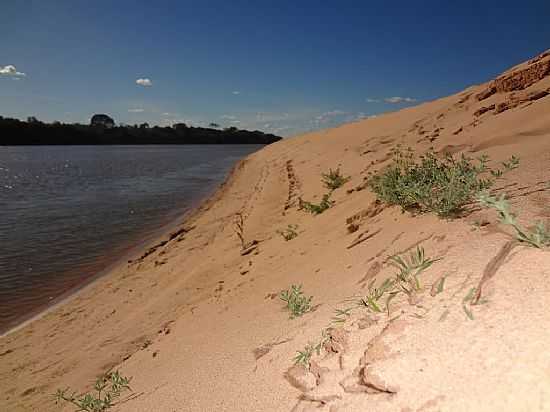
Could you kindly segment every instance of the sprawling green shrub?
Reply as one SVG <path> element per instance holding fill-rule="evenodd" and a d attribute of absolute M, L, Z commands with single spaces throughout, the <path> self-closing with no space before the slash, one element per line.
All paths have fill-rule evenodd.
<path fill-rule="evenodd" d="M 379 174 L 371 175 L 368 181 L 369 186 L 381 201 L 394 205 L 399 205 L 405 210 L 415 210 L 421 212 L 433 212 L 440 216 L 447 217 L 460 213 L 465 205 L 474 200 L 476 194 L 491 187 L 494 183 L 496 178 L 503 174 L 501 170 L 491 170 L 487 165 L 488 159 L 485 155 L 475 160 L 463 155 L 458 159 L 449 154 L 439 159 L 432 149 L 415 161 L 414 152 L 410 149 L 404 151 L 398 146 L 393 152 L 393 162 Z M 518 159 L 514 157 L 503 164 L 507 170 L 517 167 Z"/>

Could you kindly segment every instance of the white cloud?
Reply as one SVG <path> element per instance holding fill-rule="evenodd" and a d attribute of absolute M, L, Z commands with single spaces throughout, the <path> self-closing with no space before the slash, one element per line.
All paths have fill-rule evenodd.
<path fill-rule="evenodd" d="M 368 103 L 377 103 L 381 101 L 378 99 L 371 98 L 367 98 L 366 101 Z"/>
<path fill-rule="evenodd" d="M 136 84 L 141 86 L 148 87 L 152 86 L 152 81 L 148 78 L 140 78 L 136 80 Z"/>
<path fill-rule="evenodd" d="M 334 111 L 329 111 L 324 113 L 325 116 L 336 116 L 345 114 L 346 112 L 339 110 L 332 110 Z"/>
<path fill-rule="evenodd" d="M 235 116 L 231 115 L 223 115 L 219 118 L 226 120 L 235 120 L 236 118 Z"/>
<path fill-rule="evenodd" d="M 336 117 L 342 116 L 346 114 L 346 112 L 339 110 L 331 110 L 333 111 L 328 111 L 321 114 L 315 117 L 315 121 L 321 123 L 326 123 L 332 120 Z"/>
<path fill-rule="evenodd" d="M 144 112 L 144 109 L 140 108 L 132 108 L 127 110 L 129 111 L 127 112 L 132 113 L 140 113 Z"/>
<path fill-rule="evenodd" d="M 351 114 L 344 119 L 345 122 L 353 122 L 365 119 L 370 117 L 372 117 L 363 112 L 359 112 L 357 113 Z"/>
<path fill-rule="evenodd" d="M 412 103 L 417 101 L 416 99 L 408 97 L 402 97 L 397 96 L 393 97 L 386 98 L 383 100 L 387 103 L 395 104 L 404 103 Z"/>
<path fill-rule="evenodd" d="M 0 76 L 6 76 L 21 77 L 25 77 L 26 75 L 27 74 L 18 71 L 14 65 L 7 65 L 3 67 L 1 65 L 0 68 Z"/>
<path fill-rule="evenodd" d="M 238 95 L 242 92 L 238 91 L 232 91 L 232 94 L 234 95 Z"/>
<path fill-rule="evenodd" d="M 230 122 L 230 123 L 234 124 L 238 124 L 242 123 L 238 120 L 233 120 L 231 121 Z"/>

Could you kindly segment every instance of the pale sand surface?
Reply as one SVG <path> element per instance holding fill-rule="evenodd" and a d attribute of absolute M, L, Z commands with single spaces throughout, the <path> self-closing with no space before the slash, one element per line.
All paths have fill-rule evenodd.
<path fill-rule="evenodd" d="M 467 216 L 447 222 L 432 215 L 414 216 L 389 206 L 361 219 L 358 232 L 349 234 L 345 219 L 372 207 L 375 197 L 369 189 L 351 191 L 362 184 L 367 174 L 388 164 L 390 149 L 400 143 L 422 152 L 430 147 L 475 156 L 489 154 L 493 165 L 514 155 L 521 157 L 520 167 L 505 175 L 496 185 L 498 192 L 507 192 L 522 225 L 550 218 L 550 95 L 520 104 L 496 115 L 492 109 L 477 117 L 474 111 L 537 91 L 550 90 L 550 74 L 525 89 L 512 92 L 499 92 L 479 102 L 475 96 L 489 85 L 475 86 L 453 96 L 345 126 L 292 138 L 266 147 L 240 163 L 223 188 L 184 223 L 191 231 L 182 233 L 141 260 L 117 268 L 44 317 L 0 339 L 0 411 L 37 411 L 72 410 L 55 406 L 50 396 L 59 386 L 87 390 L 98 375 L 113 366 L 131 377 L 135 398 L 115 408 L 122 411 L 550 411 L 550 251 L 515 245 L 482 289 L 486 303 L 470 307 L 474 320 L 467 318 L 461 303 L 470 289 L 477 286 L 491 261 L 512 238 L 511 230 L 498 223 L 494 212 L 473 207 Z M 399 297 L 392 302 L 391 313 L 365 319 L 366 312 L 356 311 L 342 327 L 347 337 L 337 352 L 313 357 L 320 371 L 308 390 L 295 387 L 284 377 L 297 351 L 318 337 L 344 299 L 365 293 L 368 281 L 376 276 L 379 282 L 395 273 L 386 258 L 413 248 L 420 243 L 428 256 L 442 258 L 421 275 L 426 291 L 413 303 Z M 298 210 L 298 198 L 319 201 L 323 192 L 320 173 L 338 167 L 353 179 L 334 193 L 335 206 L 316 217 Z M 302 284 L 306 293 L 314 296 L 315 311 L 290 321 L 276 293 L 292 284 Z M 260 241 L 257 251 L 243 257 L 233 224 L 236 212 L 244 216 L 244 239 Z M 275 231 L 297 223 L 299 236 L 287 243 Z M 430 286 L 445 274 L 445 291 L 431 297 Z M 348 245 L 366 230 L 372 237 L 349 249 Z M 522 70 L 550 60 L 548 55 L 538 62 L 516 66 L 513 70 Z"/>

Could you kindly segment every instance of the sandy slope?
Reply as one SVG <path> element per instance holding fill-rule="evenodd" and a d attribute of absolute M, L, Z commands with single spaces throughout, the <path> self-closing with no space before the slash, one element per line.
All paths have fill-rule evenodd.
<path fill-rule="evenodd" d="M 550 95 L 532 94 L 550 89 L 550 70 L 544 71 L 550 56 L 510 69 L 513 79 L 472 87 L 462 93 L 402 111 L 273 144 L 241 162 L 223 189 L 186 222 L 184 231 L 146 257 L 120 267 L 47 316 L 0 340 L 0 404 L 4 410 L 59 411 L 48 396 L 59 386 L 88 389 L 95 376 L 114 366 L 133 378 L 134 398 L 116 408 L 121 411 L 303 411 L 525 411 L 550 410 L 550 310 L 550 252 L 515 244 L 504 259 L 493 260 L 513 237 L 508 229 L 497 223 L 495 213 L 474 207 L 466 217 L 448 222 L 430 215 L 412 216 L 395 208 L 375 208 L 373 193 L 361 187 L 368 172 L 387 165 L 389 149 L 400 143 L 422 152 L 433 146 L 436 151 L 464 152 L 472 156 L 487 154 L 496 162 L 518 154 L 522 164 L 497 183 L 498 192 L 507 192 L 524 225 L 550 216 Z M 409 250 L 420 243 L 430 257 L 442 258 L 421 276 L 426 290 L 414 303 L 396 298 L 389 315 L 365 317 L 366 312 L 356 311 L 339 333 L 334 332 L 334 352 L 315 357 L 314 374 L 299 378 L 295 370 L 285 377 L 296 351 L 317 338 L 345 298 L 365 293 L 367 282 L 375 277 L 380 281 L 394 273 L 387 261 L 388 256 Z M 298 210 L 298 198 L 320 200 L 323 191 L 320 173 L 338 166 L 353 179 L 334 193 L 335 206 L 317 217 Z M 293 283 L 303 284 L 306 292 L 314 296 L 315 312 L 291 321 L 276 294 Z M 464 297 L 489 271 L 492 259 L 496 270 L 482 288 L 486 303 L 471 307 L 473 321 L 467 317 L 461 305 Z M 245 241 L 259 240 L 257 251 L 243 257 L 233 223 L 236 212 L 243 215 Z M 298 223 L 300 236 L 286 243 L 275 231 Z M 359 231 L 349 234 L 345 220 L 363 211 L 372 212 L 359 219 Z M 444 274 L 446 279 L 444 292 L 431 297 L 430 286 Z M 350 248 L 359 235 L 369 238 Z M 309 388 L 295 388 L 297 379 Z M 478 228 L 475 222 L 490 222 Z"/>

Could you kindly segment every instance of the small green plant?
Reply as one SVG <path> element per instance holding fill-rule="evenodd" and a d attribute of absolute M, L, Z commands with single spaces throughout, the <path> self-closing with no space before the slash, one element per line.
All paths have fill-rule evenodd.
<path fill-rule="evenodd" d="M 300 199 L 300 208 L 312 214 L 317 215 L 322 213 L 334 205 L 335 202 L 330 199 L 332 192 L 323 195 L 321 202 L 318 204 L 316 204 Z"/>
<path fill-rule="evenodd" d="M 344 301 L 353 305 L 344 309 L 336 309 L 335 314 L 332 318 L 332 322 L 337 323 L 345 323 L 350 316 L 353 310 L 357 308 L 364 308 L 373 313 L 381 313 L 385 311 L 390 315 L 390 302 L 401 293 L 405 293 L 409 297 L 415 293 L 420 291 L 421 287 L 418 276 L 435 262 L 439 260 L 425 257 L 424 248 L 418 247 L 407 257 L 403 257 L 396 255 L 390 257 L 389 260 L 398 270 L 394 277 L 386 279 L 380 286 L 375 288 L 376 278 L 371 281 L 368 285 L 368 292 L 366 296 L 354 296 Z M 438 283 L 432 291 L 432 296 L 443 291 L 445 276 Z M 385 296 L 385 308 L 380 302 Z"/>
<path fill-rule="evenodd" d="M 460 213 L 465 205 L 472 201 L 476 194 L 483 190 L 489 189 L 494 183 L 496 177 L 500 177 L 504 172 L 490 169 L 487 165 L 488 157 L 484 155 L 477 160 L 477 164 L 470 158 L 463 155 L 458 159 L 449 154 L 442 159 L 438 158 L 432 149 L 416 161 L 414 153 L 410 148 L 404 152 L 399 146 L 393 150 L 393 163 L 379 174 L 371 176 L 367 183 L 380 200 L 393 205 L 399 205 L 405 210 L 416 210 L 420 212 L 433 212 L 442 217 L 449 217 Z M 513 157 L 507 162 L 503 162 L 505 169 L 510 170 L 517 167 L 519 161 L 518 157 Z"/>
<path fill-rule="evenodd" d="M 298 236 L 297 228 L 298 230 L 298 225 L 289 224 L 286 229 L 282 230 L 278 230 L 277 233 L 281 235 L 286 241 L 290 241 Z"/>
<path fill-rule="evenodd" d="M 312 296 L 308 297 L 305 296 L 302 290 L 302 285 L 291 285 L 291 287 L 289 290 L 285 290 L 280 293 L 280 299 L 286 302 L 286 307 L 290 312 L 290 318 L 293 319 L 301 316 L 311 310 L 311 302 L 313 298 Z"/>
<path fill-rule="evenodd" d="M 520 159 L 514 155 L 512 155 L 510 159 L 507 161 L 502 162 L 503 167 L 504 167 L 507 171 L 515 169 L 520 166 L 519 165 Z"/>
<path fill-rule="evenodd" d="M 383 296 L 387 292 L 391 291 L 394 287 L 394 281 L 391 279 L 387 279 L 377 288 L 373 287 L 377 279 L 373 279 L 368 286 L 368 295 L 358 301 L 359 305 L 365 307 L 370 311 L 379 313 L 383 311 L 378 302 Z"/>
<path fill-rule="evenodd" d="M 353 308 L 354 307 L 349 307 L 351 308 L 340 309 L 336 308 L 334 311 L 334 315 L 331 320 L 332 322 L 337 323 L 345 323 L 346 321 L 351 315 Z"/>
<path fill-rule="evenodd" d="M 89 412 L 102 412 L 116 405 L 116 399 L 120 397 L 121 393 L 126 390 L 131 390 L 129 385 L 130 379 L 121 375 L 118 371 L 107 374 L 98 379 L 94 386 L 94 393 L 77 394 L 75 391 L 68 395 L 69 388 L 62 390 L 58 390 L 55 395 L 56 403 L 65 402 L 72 404 L 77 408 L 76 412 L 82 411 Z"/>
<path fill-rule="evenodd" d="M 351 179 L 350 177 L 344 177 L 341 173 L 339 167 L 335 170 L 329 169 L 329 173 L 322 173 L 322 181 L 325 187 L 330 190 L 335 190 L 341 187 Z"/>
<path fill-rule="evenodd" d="M 495 209 L 499 216 L 501 224 L 502 223 L 513 227 L 516 232 L 516 238 L 521 242 L 523 242 L 537 248 L 541 248 L 550 246 L 550 230 L 545 226 L 543 222 L 539 222 L 530 230 L 522 228 L 517 222 L 516 215 L 511 211 L 509 202 L 505 198 L 504 193 L 498 198 L 485 192 L 479 194 L 477 198 L 481 205 L 486 207 Z"/>
<path fill-rule="evenodd" d="M 315 350 L 315 346 L 313 344 L 309 343 L 302 351 L 297 351 L 297 353 L 293 360 L 295 364 L 301 364 L 309 368 L 309 364 Z"/>
<path fill-rule="evenodd" d="M 424 250 L 422 247 L 417 246 L 416 250 L 410 253 L 409 258 L 404 258 L 400 256 L 396 255 L 390 257 L 390 261 L 399 271 L 396 275 L 395 280 L 400 289 L 408 295 L 420 290 L 421 287 L 418 275 L 429 267 L 439 259 L 426 258 Z"/>
<path fill-rule="evenodd" d="M 321 333 L 321 337 L 317 343 L 310 342 L 305 346 L 303 350 L 296 352 L 296 356 L 293 358 L 294 364 L 298 365 L 301 364 L 308 369 L 309 369 L 311 359 L 314 354 L 320 355 L 322 349 L 325 344 L 330 338 L 327 330 L 323 329 Z"/>

